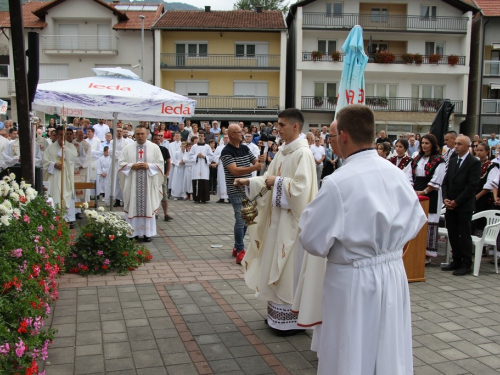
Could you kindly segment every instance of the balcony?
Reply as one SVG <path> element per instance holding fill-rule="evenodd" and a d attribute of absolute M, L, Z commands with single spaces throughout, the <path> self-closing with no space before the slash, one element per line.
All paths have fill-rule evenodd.
<path fill-rule="evenodd" d="M 43 52 L 47 54 L 95 54 L 118 55 L 118 38 L 113 36 L 81 35 L 43 35 L 41 44 Z"/>
<path fill-rule="evenodd" d="M 482 112 L 480 113 L 487 115 L 500 115 L 500 100 L 496 99 L 483 99 L 482 102 Z"/>
<path fill-rule="evenodd" d="M 326 28 L 349 29 L 356 25 L 362 26 L 365 31 L 376 30 L 385 31 L 390 30 L 399 31 L 437 32 L 460 33 L 466 33 L 467 29 L 468 17 L 432 17 L 412 16 L 390 15 L 354 14 L 349 14 L 345 13 L 337 15 L 325 13 L 303 13 L 303 28 Z"/>
<path fill-rule="evenodd" d="M 443 99 L 402 98 L 374 97 L 365 97 L 366 105 L 375 111 L 396 112 L 423 112 L 428 113 L 437 112 Z M 337 98 L 333 97 L 325 97 L 303 96 L 302 99 L 302 110 L 326 111 L 335 111 L 336 109 Z M 451 103 L 455 105 L 454 113 L 458 114 L 462 114 L 463 101 L 451 100 Z"/>
<path fill-rule="evenodd" d="M 486 60 L 485 59 L 484 64 L 483 76 L 500 76 L 500 61 L 496 60 Z"/>
<path fill-rule="evenodd" d="M 161 53 L 161 69 L 210 69 L 214 68 L 235 69 L 242 69 L 263 70 L 267 69 L 280 70 L 280 55 L 248 55 L 214 54 L 187 54 Z"/>
<path fill-rule="evenodd" d="M 326 62 L 334 62 L 333 58 L 329 54 L 325 54 L 320 58 L 315 58 L 312 56 L 312 52 L 303 52 L 303 61 Z M 449 64 L 448 60 L 448 56 L 442 56 L 438 62 L 430 62 L 430 55 L 422 55 L 422 60 L 421 64 L 445 65 Z M 394 55 L 396 59 L 388 64 L 407 64 L 403 59 L 403 55 Z M 465 56 L 458 56 L 458 62 L 454 65 L 461 65 L 465 66 Z M 372 53 L 368 62 L 371 63 L 379 63 L 375 57 Z M 339 58 L 336 62 L 343 62 L 346 54 L 340 54 Z M 500 64 L 500 60 L 496 63 Z M 415 62 L 412 63 L 415 64 Z"/>
<path fill-rule="evenodd" d="M 197 101 L 196 110 L 197 113 L 204 112 L 243 112 L 262 112 L 271 110 L 276 111 L 279 107 L 279 97 L 253 96 L 244 97 L 230 96 L 188 96 L 188 97 Z"/>

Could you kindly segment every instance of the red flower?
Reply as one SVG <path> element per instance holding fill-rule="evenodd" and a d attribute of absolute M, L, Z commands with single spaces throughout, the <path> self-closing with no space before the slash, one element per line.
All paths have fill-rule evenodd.
<path fill-rule="evenodd" d="M 19 198 L 19 201 L 22 203 L 26 203 L 27 200 L 26 197 L 21 195 Z"/>
<path fill-rule="evenodd" d="M 137 253 L 138 255 L 142 255 L 144 253 L 140 250 L 138 250 Z"/>
<path fill-rule="evenodd" d="M 26 329 L 28 326 L 28 324 L 24 319 L 21 323 L 20 321 L 20 326 L 17 331 L 21 334 L 22 333 L 27 333 L 27 329 Z"/>
<path fill-rule="evenodd" d="M 109 269 L 108 268 L 108 266 L 106 265 L 102 265 L 101 268 L 105 270 Z"/>
<path fill-rule="evenodd" d="M 41 212 L 43 216 L 47 216 L 47 212 L 45 210 L 41 210 Z"/>
<path fill-rule="evenodd" d="M 131 267 L 129 267 L 128 270 L 131 271 L 135 270 L 135 268 Z"/>
<path fill-rule="evenodd" d="M 78 273 L 79 271 L 79 270 L 76 266 L 74 269 L 73 267 L 70 271 L 70 273 Z"/>
<path fill-rule="evenodd" d="M 92 233 L 88 233 L 90 232 L 86 233 L 86 237 L 92 237 Z"/>
<path fill-rule="evenodd" d="M 115 236 L 113 235 L 109 235 L 109 238 L 111 241 L 115 239 Z"/>
<path fill-rule="evenodd" d="M 88 267 L 85 265 L 84 264 L 81 268 L 82 271 L 84 271 L 88 270 Z"/>
<path fill-rule="evenodd" d="M 127 254 L 129 253 L 125 252 L 122 254 L 126 257 L 129 255 Z"/>

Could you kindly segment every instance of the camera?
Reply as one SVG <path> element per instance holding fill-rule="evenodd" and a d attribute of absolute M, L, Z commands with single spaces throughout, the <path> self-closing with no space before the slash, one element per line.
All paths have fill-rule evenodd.
<path fill-rule="evenodd" d="M 260 140 L 264 141 L 262 142 L 266 142 L 270 141 L 275 142 L 277 137 L 272 134 L 272 129 L 266 127 L 262 129 L 260 135 Z"/>

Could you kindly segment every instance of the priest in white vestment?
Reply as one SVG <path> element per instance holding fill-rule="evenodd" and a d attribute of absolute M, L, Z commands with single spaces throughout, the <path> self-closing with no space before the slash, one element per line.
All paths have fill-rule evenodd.
<path fill-rule="evenodd" d="M 11 141 L 7 141 L 6 147 L 4 149 L 2 153 L 3 161 L 3 167 L 8 168 L 20 162 L 20 151 L 19 138 Z M 37 143 L 35 147 L 35 167 L 42 167 L 42 153 Z"/>
<path fill-rule="evenodd" d="M 109 146 L 109 153 L 112 158 L 113 156 L 113 149 L 116 148 L 115 156 L 116 166 L 119 162 L 122 149 L 130 143 L 122 137 L 122 128 L 117 128 L 116 139 L 111 140 Z M 114 172 L 114 176 L 111 176 L 109 181 L 111 189 L 111 179 L 115 178 L 115 190 L 112 195 L 115 197 L 115 203 L 111 202 L 109 203 L 114 205 L 113 207 L 120 207 L 120 201 L 123 200 L 123 195 L 121 187 L 119 182 L 118 169 L 120 168 L 115 167 Z M 108 201 L 110 197 L 108 195 L 106 200 Z"/>
<path fill-rule="evenodd" d="M 318 374 L 323 375 L 337 374 L 363 375 L 367 374 L 384 375 L 413 375 L 411 311 L 408 283 L 402 259 L 403 247 L 410 240 L 415 237 L 427 220 L 417 197 L 403 172 L 379 156 L 372 146 L 375 133 L 374 115 L 370 108 L 362 105 L 350 105 L 339 111 L 337 117 L 338 125 L 336 135 L 330 129 L 330 137 L 335 137 L 342 156 L 347 160 L 342 167 L 325 179 L 317 197 L 305 209 L 299 221 L 301 244 L 306 251 L 317 257 L 327 258 L 322 295 L 323 305 L 322 324 L 319 330 L 315 328 L 312 349 L 318 352 L 319 363 Z M 320 306 L 321 302 L 309 297 L 309 304 Z"/>
<path fill-rule="evenodd" d="M 192 170 L 193 194 L 193 199 L 195 203 L 206 203 L 210 200 L 209 183 L 209 177 L 210 171 L 209 166 L 213 157 L 213 153 L 210 146 L 204 142 L 205 134 L 200 132 L 199 137 L 199 142 L 193 145 L 189 154 L 190 161 L 193 163 Z"/>
<path fill-rule="evenodd" d="M 122 149 L 119 161 L 119 166 L 120 182 L 123 194 L 125 219 L 134 228 L 134 232 L 129 236 L 138 239 L 139 236 L 144 236 L 144 241 L 148 242 L 152 241 L 150 237 L 156 235 L 156 223 L 155 214 L 159 207 L 163 195 L 162 190 L 162 185 L 164 177 L 164 162 L 162 154 L 159 147 L 155 144 L 147 140 L 148 132 L 144 126 L 138 125 L 135 130 L 135 136 L 136 142 L 130 143 Z"/>
<path fill-rule="evenodd" d="M 5 168 L 3 153 L 9 142 L 5 137 L 1 136 L 0 137 L 0 168 L 3 169 Z"/>
<path fill-rule="evenodd" d="M 229 198 L 226 186 L 226 182 L 224 168 L 223 164 L 220 159 L 222 151 L 229 141 L 229 137 L 226 131 L 222 138 L 222 144 L 218 146 L 214 152 L 214 157 L 213 161 L 217 166 L 217 197 L 220 199 L 215 203 L 224 203 L 224 200 Z"/>
<path fill-rule="evenodd" d="M 86 142 L 84 138 L 84 134 L 82 130 L 78 130 L 76 133 L 76 138 L 73 142 L 78 153 L 78 156 L 75 162 L 75 182 L 88 182 L 89 178 L 88 174 L 90 165 L 92 160 L 92 152 L 91 147 L 88 142 Z M 76 197 L 78 201 L 88 202 L 90 199 L 90 191 L 87 189 L 78 191 L 76 191 Z M 77 209 L 78 214 L 82 209 Z M 71 132 L 70 132 L 65 133 L 70 136 Z"/>
<path fill-rule="evenodd" d="M 74 167 L 78 154 L 76 148 L 71 142 L 64 141 L 64 164 L 62 158 L 62 151 L 64 132 L 62 127 L 56 130 L 57 141 L 49 146 L 43 153 L 43 167 L 46 172 L 47 180 L 50 184 L 48 195 L 52 197 L 55 206 L 59 206 L 68 211 L 67 217 L 67 221 L 73 222 L 75 220 L 74 195 Z M 64 205 L 61 204 L 61 170 L 64 171 L 63 177 L 64 185 L 63 193 Z"/>
<path fill-rule="evenodd" d="M 316 196 L 318 189 L 317 184 L 315 162 L 306 140 L 299 138 L 304 122 L 303 115 L 299 110 L 292 108 L 279 113 L 278 131 L 286 143 L 278 152 L 264 175 L 247 179 L 235 179 L 235 185 L 249 185 L 248 197 L 254 198 L 265 187 L 272 190 L 257 200 L 258 216 L 253 220 L 257 223 L 248 227 L 250 244 L 243 260 L 246 283 L 258 299 L 268 301 L 268 325 L 276 330 L 295 332 L 302 327 L 297 326 L 297 314 L 291 310 L 304 252 L 298 238 L 299 231 L 298 222 L 304 208 Z M 280 332 L 284 336 L 287 332 Z"/>
<path fill-rule="evenodd" d="M 97 163 L 99 159 L 103 154 L 103 147 L 99 139 L 94 136 L 94 129 L 91 127 L 87 127 L 87 137 L 86 142 L 89 143 L 91 150 L 91 161 L 89 167 L 88 180 L 92 182 L 96 181 L 96 185 L 98 184 L 99 180 L 97 173 Z M 99 190 L 95 192 L 91 190 L 89 195 L 94 196 L 95 194 L 100 195 Z M 83 121 L 88 121 L 87 119 Z"/>

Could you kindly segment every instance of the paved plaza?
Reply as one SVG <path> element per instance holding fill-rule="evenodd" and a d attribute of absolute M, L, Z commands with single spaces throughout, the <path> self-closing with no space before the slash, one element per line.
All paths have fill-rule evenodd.
<path fill-rule="evenodd" d="M 158 220 L 159 235 L 147 244 L 154 256 L 153 261 L 125 276 L 112 275 L 83 277 L 71 273 L 60 278 L 60 299 L 54 304 L 48 324 L 58 330 L 48 359 L 42 366 L 48 375 L 90 374 L 143 375 L 169 374 L 176 375 L 205 374 L 316 374 L 317 355 L 310 351 L 312 331 L 288 337 L 277 337 L 265 324 L 266 302 L 256 300 L 243 281 L 243 272 L 231 256 L 233 215 L 231 204 L 215 204 L 214 196 L 208 205 L 196 205 L 189 201 L 169 201 L 169 213 L 175 220 L 168 223 Z M 414 372 L 419 375 L 498 374 L 500 370 L 500 276 L 494 273 L 494 266 L 485 258 L 478 278 L 472 276 L 458 277 L 439 270 L 437 263 L 426 268 L 426 283 L 411 283 L 414 359 Z"/>

